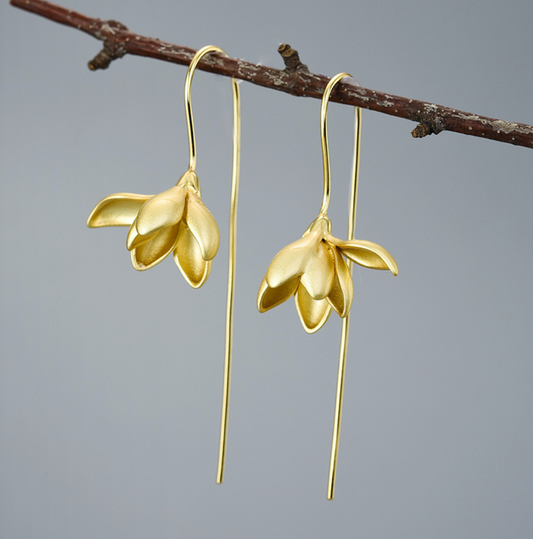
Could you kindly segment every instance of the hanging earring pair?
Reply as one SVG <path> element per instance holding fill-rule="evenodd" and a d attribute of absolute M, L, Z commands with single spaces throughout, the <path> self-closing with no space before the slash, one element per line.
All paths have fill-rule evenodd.
<path fill-rule="evenodd" d="M 333 433 L 328 482 L 327 498 L 333 500 L 340 431 L 349 325 L 349 314 L 353 299 L 352 262 L 371 269 L 390 270 L 394 275 L 398 275 L 398 268 L 394 259 L 386 249 L 372 242 L 354 239 L 360 155 L 361 109 L 356 107 L 355 141 L 347 241 L 332 236 L 332 224 L 327 214 L 331 190 L 330 167 L 327 130 L 327 111 L 329 99 L 335 85 L 350 74 L 341 73 L 330 79 L 322 97 L 320 117 L 324 181 L 324 187 L 322 203 L 318 216 L 311 224 L 300 239 L 282 249 L 273 259 L 260 286 L 257 299 L 257 307 L 260 312 L 266 312 L 294 296 L 298 314 L 306 332 L 315 333 L 325 324 L 333 309 L 342 319 L 342 328 Z"/>
<path fill-rule="evenodd" d="M 100 201 L 92 211 L 87 221 L 87 227 L 94 228 L 113 226 L 128 226 L 127 245 L 134 268 L 140 271 L 150 269 L 172 253 L 176 264 L 187 282 L 194 288 L 199 288 L 205 283 L 210 274 L 212 262 L 218 251 L 220 242 L 219 228 L 214 218 L 202 201 L 199 179 L 196 173 L 196 144 L 191 99 L 191 86 L 194 72 L 202 57 L 210 53 L 228 54 L 216 46 L 206 46 L 197 52 L 190 63 L 186 77 L 184 94 L 189 143 L 189 167 L 175 186 L 157 195 L 144 195 L 128 193 L 113 194 Z M 233 160 L 230 214 L 228 283 L 226 311 L 226 333 L 222 412 L 217 475 L 217 483 L 222 483 L 224 475 L 227 439 L 232 351 L 233 323 L 233 309 L 235 278 L 237 209 L 239 180 L 240 146 L 240 95 L 237 81 L 232 78 L 233 100 Z"/>

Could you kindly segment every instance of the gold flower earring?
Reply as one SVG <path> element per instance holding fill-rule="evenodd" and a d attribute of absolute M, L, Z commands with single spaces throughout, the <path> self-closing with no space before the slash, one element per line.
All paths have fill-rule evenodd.
<path fill-rule="evenodd" d="M 99 202 L 88 217 L 87 226 L 91 228 L 110 226 L 129 226 L 127 245 L 135 269 L 143 271 L 155 266 L 173 252 L 174 260 L 187 282 L 194 288 L 199 288 L 205 283 L 210 273 L 212 262 L 218 251 L 220 239 L 218 226 L 214 218 L 202 201 L 199 181 L 196 171 L 196 145 L 191 100 L 191 87 L 194 71 L 204 55 L 211 53 L 221 53 L 228 56 L 223 50 L 215 46 L 207 46 L 197 51 L 190 64 L 186 75 L 184 96 L 189 142 L 189 167 L 173 188 L 156 195 L 145 195 L 122 193 L 110 195 Z M 233 309 L 235 278 L 237 208 L 239 180 L 240 142 L 240 95 L 237 81 L 232 78 L 234 119 L 233 142 L 233 160 L 230 214 L 228 285 L 226 312 L 226 331 L 222 413 L 217 478 L 217 483 L 222 483 L 224 474 L 229 406 L 233 326 Z"/>
<path fill-rule="evenodd" d="M 257 299 L 257 307 L 260 312 L 265 312 L 282 303 L 294 295 L 297 311 L 305 331 L 311 333 L 318 331 L 327 321 L 333 308 L 342 319 L 342 329 L 332 445 L 329 472 L 327 498 L 333 500 L 341 420 L 343 389 L 349 325 L 349 312 L 353 301 L 352 262 L 371 269 L 390 270 L 394 275 L 398 275 L 398 268 L 394 259 L 386 249 L 372 242 L 354 239 L 359 169 L 361 121 L 361 109 L 356 107 L 355 142 L 348 230 L 348 238 L 345 242 L 332 236 L 332 225 L 327 213 L 329 205 L 331 181 L 327 129 L 327 111 L 329 98 L 334 87 L 340 80 L 351 75 L 342 72 L 330 80 L 322 97 L 320 118 L 324 179 L 324 188 L 322 204 L 318 216 L 311 224 L 300 239 L 281 250 L 273 259 L 260 286 Z"/>

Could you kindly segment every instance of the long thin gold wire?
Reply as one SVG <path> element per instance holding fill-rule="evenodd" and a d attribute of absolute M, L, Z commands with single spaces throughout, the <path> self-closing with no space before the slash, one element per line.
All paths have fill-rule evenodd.
<path fill-rule="evenodd" d="M 348 344 L 350 313 L 342 320 L 342 327 L 337 386 L 333 433 L 328 482 L 327 499 L 333 500 L 334 496 L 338 450 L 339 444 L 344 387 L 346 360 Z M 354 155 L 352 173 L 352 183 L 350 201 L 350 208 L 348 224 L 348 240 L 354 239 L 356 220 L 356 214 L 360 157 L 361 125 L 361 109 L 356 106 L 355 113 L 355 134 Z M 352 265 L 351 261 L 347 261 L 350 274 L 352 274 Z"/>
<path fill-rule="evenodd" d="M 238 84 L 236 80 L 232 78 L 234 108 L 233 159 L 232 187 L 230 209 L 229 255 L 228 272 L 228 281 L 226 315 L 226 331 L 224 377 L 222 410 L 217 479 L 217 483 L 223 483 L 225 466 L 230 389 L 233 330 L 234 296 L 235 280 L 236 240 L 238 194 L 239 185 L 240 143 L 240 97 Z"/>
<path fill-rule="evenodd" d="M 222 483 L 224 475 L 227 443 L 227 434 L 229 411 L 230 387 L 232 355 L 235 277 L 236 245 L 237 212 L 240 166 L 240 94 L 237 81 L 232 78 L 233 102 L 233 159 L 230 210 L 229 250 L 228 271 L 228 284 L 226 308 L 225 353 L 221 423 L 217 475 L 217 483 Z M 189 141 L 189 170 L 194 171 L 196 166 L 196 143 L 192 110 L 191 95 L 191 88 L 194 71 L 203 56 L 212 52 L 218 52 L 228 56 L 223 50 L 215 46 L 205 46 L 196 53 L 189 66 L 186 77 L 184 94 L 186 117 Z"/>
<path fill-rule="evenodd" d="M 329 206 L 330 195 L 331 187 L 330 168 L 327 127 L 327 114 L 329 98 L 334 87 L 343 77 L 352 77 L 347 73 L 340 73 L 329 81 L 326 87 L 322 98 L 320 115 L 321 133 L 321 141 L 323 162 L 324 182 L 324 188 L 322 204 L 320 211 L 321 214 L 326 214 Z"/>

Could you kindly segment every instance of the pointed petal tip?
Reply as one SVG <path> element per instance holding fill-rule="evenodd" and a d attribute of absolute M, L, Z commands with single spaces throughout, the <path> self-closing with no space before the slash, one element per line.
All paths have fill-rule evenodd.
<path fill-rule="evenodd" d="M 398 275 L 398 267 L 396 261 L 386 249 L 375 243 L 364 240 L 350 240 L 348 241 L 340 242 L 337 246 L 341 251 L 344 256 L 361 266 L 378 270 L 390 270 L 394 275 Z"/>
<path fill-rule="evenodd" d="M 103 199 L 94 207 L 89 216 L 86 223 L 88 228 L 97 228 L 109 226 L 130 226 L 133 222 L 143 204 L 153 195 L 144 195 L 129 193 L 117 193 L 108 196 Z"/>
<path fill-rule="evenodd" d="M 264 277 L 260 285 L 256 299 L 256 304 L 257 308 L 260 313 L 264 313 L 267 312 L 268 308 L 266 308 L 263 304 L 263 298 L 268 287 L 268 285 L 265 278 Z"/>
<path fill-rule="evenodd" d="M 280 287 L 274 288 L 269 286 L 265 276 L 262 281 L 257 296 L 257 307 L 259 312 L 263 313 L 283 303 L 291 297 L 295 292 L 299 283 L 299 278 L 297 277 L 284 283 Z"/>
<path fill-rule="evenodd" d="M 212 260 L 207 261 L 202 257 L 201 248 L 195 237 L 185 223 L 182 223 L 179 230 L 173 254 L 175 262 L 183 276 L 189 285 L 194 288 L 200 288 L 206 281 L 209 276 L 211 270 Z"/>
<path fill-rule="evenodd" d="M 131 258 L 132 264 L 135 270 L 140 271 L 144 271 L 151 268 L 153 266 L 151 265 L 145 265 L 137 260 L 134 251 L 131 251 Z"/>
<path fill-rule="evenodd" d="M 328 313 L 328 317 L 323 320 L 319 325 L 313 327 L 309 327 L 306 325 L 304 320 L 300 317 L 300 320 L 302 324 L 303 329 L 309 334 L 313 334 L 319 331 L 323 326 L 329 317 Z"/>
<path fill-rule="evenodd" d="M 174 259 L 179 270 L 186 281 L 192 288 L 197 289 L 201 288 L 207 280 L 210 274 L 212 265 L 212 261 L 203 261 L 203 271 L 196 274 L 188 271 L 185 267 L 180 264 L 176 254 Z"/>
<path fill-rule="evenodd" d="M 327 299 L 315 300 L 311 297 L 303 285 L 300 285 L 297 290 L 295 296 L 295 301 L 296 307 L 300 320 L 305 331 L 310 334 L 316 333 L 318 330 L 322 328 L 329 318 L 332 308 Z"/>

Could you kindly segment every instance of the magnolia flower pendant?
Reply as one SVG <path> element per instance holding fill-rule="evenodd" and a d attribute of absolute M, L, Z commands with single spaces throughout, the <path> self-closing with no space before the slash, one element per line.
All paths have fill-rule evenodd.
<path fill-rule="evenodd" d="M 175 262 L 188 283 L 194 288 L 199 288 L 204 284 L 210 273 L 212 260 L 217 254 L 220 242 L 219 228 L 214 218 L 202 201 L 198 177 L 195 172 L 189 170 L 181 177 L 176 186 L 156 195 L 143 195 L 124 193 L 110 195 L 99 202 L 88 217 L 87 226 L 93 228 L 109 226 L 130 226 L 127 238 L 127 248 L 131 253 L 132 264 L 136 270 L 143 271 L 151 268 L 173 253 Z"/>
<path fill-rule="evenodd" d="M 322 99 L 320 117 L 324 180 L 323 200 L 318 216 L 311 224 L 300 239 L 283 248 L 273 259 L 261 283 L 257 298 L 257 307 L 261 314 L 279 305 L 294 295 L 297 312 L 306 332 L 315 333 L 325 324 L 333 309 L 342 318 L 342 327 L 333 432 L 328 481 L 327 498 L 331 500 L 334 496 L 341 419 L 344 382 L 351 305 L 353 301 L 352 262 L 371 269 L 390 270 L 394 275 L 398 275 L 398 267 L 395 260 L 386 249 L 372 242 L 354 239 L 358 184 L 361 122 L 361 109 L 356 107 L 354 156 L 348 225 L 348 240 L 344 241 L 332 236 L 332 223 L 327 215 L 329 205 L 331 186 L 327 128 L 327 111 L 329 98 L 335 85 L 345 77 L 351 77 L 346 73 L 340 73 L 331 79 L 326 86 Z"/>
<path fill-rule="evenodd" d="M 333 308 L 342 319 L 348 314 L 353 300 L 353 286 L 351 274 L 344 257 L 360 265 L 371 269 L 390 270 L 394 275 L 398 275 L 398 268 L 394 259 L 386 249 L 372 242 L 360 240 L 341 241 L 331 235 L 332 223 L 326 214 L 321 214 L 312 223 L 301 238 L 282 249 L 273 259 L 260 286 L 257 299 L 257 307 L 260 312 L 265 312 L 282 303 L 294 295 L 297 311 L 305 331 L 313 333 L 319 330 L 327 321 Z"/>
<path fill-rule="evenodd" d="M 144 195 L 125 193 L 110 195 L 99 202 L 88 217 L 87 226 L 93 228 L 109 226 L 129 226 L 126 245 L 131 254 L 132 264 L 136 270 L 143 271 L 151 268 L 173 253 L 174 260 L 188 283 L 194 288 L 200 288 L 210 275 L 212 261 L 218 252 L 220 241 L 219 229 L 213 216 L 202 202 L 199 181 L 196 171 L 196 142 L 191 99 L 191 87 L 194 73 L 199 63 L 205 55 L 212 54 L 228 56 L 220 47 L 209 45 L 197 51 L 192 58 L 185 80 L 184 95 L 185 112 L 189 142 L 189 167 L 175 186 L 157 195 Z M 232 356 L 236 250 L 237 214 L 240 162 L 240 93 L 237 80 L 232 77 L 233 111 L 233 162 L 231 178 L 231 192 L 229 230 L 228 282 L 226 306 L 226 323 L 224 357 L 224 371 L 218 463 L 216 481 L 222 484 L 225 470 Z"/>

